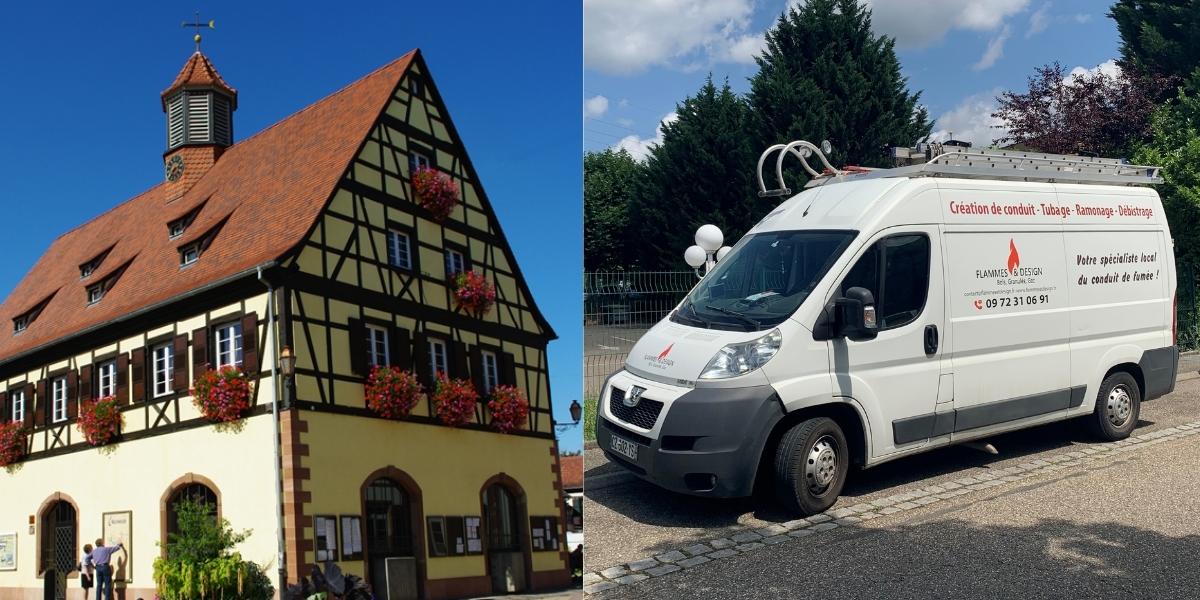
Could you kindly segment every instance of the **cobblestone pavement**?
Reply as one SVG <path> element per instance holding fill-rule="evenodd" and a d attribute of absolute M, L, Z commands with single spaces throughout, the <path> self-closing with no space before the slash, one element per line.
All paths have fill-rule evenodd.
<path fill-rule="evenodd" d="M 970 507 L 992 498 L 1043 485 L 1041 479 L 1073 481 L 1076 475 L 1085 475 L 1092 488 L 1103 490 L 1128 479 L 1110 470 L 1114 463 L 1128 464 L 1131 456 L 1157 455 L 1159 443 L 1198 448 L 1193 436 L 1200 431 L 1200 380 L 1180 381 L 1176 393 L 1144 405 L 1141 425 L 1130 440 L 1113 444 L 1092 443 L 1068 422 L 993 438 L 999 457 L 960 447 L 940 450 L 859 473 L 848 485 L 847 493 L 829 512 L 806 519 L 789 520 L 761 500 L 712 501 L 671 494 L 637 480 L 593 490 L 590 483 L 594 467 L 605 473 L 604 465 L 588 464 L 588 540 L 585 591 L 625 597 L 695 593 L 703 581 L 710 580 L 705 596 L 720 597 L 746 588 L 727 590 L 729 581 L 761 580 L 763 596 L 804 592 L 805 588 L 792 588 L 790 582 L 807 580 L 794 575 L 811 571 L 804 561 L 783 569 L 788 557 L 807 556 L 810 545 L 870 531 L 909 527 L 915 515 L 952 510 L 944 506 Z M 988 526 L 1012 531 L 977 530 L 980 523 L 931 524 L 894 538 L 932 536 L 940 526 L 965 538 L 960 547 L 933 544 L 945 551 L 943 569 L 956 565 L 955 555 L 980 555 L 970 539 L 1017 534 L 1023 526 L 1001 520 Z M 900 579 L 920 577 L 927 569 L 905 571 L 905 558 L 923 554 L 903 545 L 873 558 L 885 557 Z M 1060 529 L 1069 539 L 1078 529 L 1060 517 L 1053 523 L 1024 524 L 1041 537 Z M 1194 470 L 1200 463 L 1200 450 L 1193 461 L 1174 465 L 1176 474 L 1195 482 Z M 996 501 L 988 514 L 1003 514 L 1015 500 Z M 1141 489 L 1177 491 L 1151 478 Z M 1043 560 L 1056 565 L 1067 549 L 1047 553 Z M 1030 492 L 1032 516 L 1041 512 L 1037 493 Z M 837 567 L 855 572 L 865 566 L 843 561 Z M 1142 509 L 1110 501 L 1107 506 L 1145 513 Z M 1112 531 L 1092 531 L 1096 540 L 1110 540 Z M 875 595 L 870 589 L 851 586 L 861 597 Z M 1069 512 L 1088 514 L 1088 507 L 1074 504 Z M 735 565 L 750 571 L 734 577 L 730 572 Z M 1183 531 L 1189 535 L 1200 531 L 1200 522 Z M 1171 493 L 1159 493 L 1151 499 L 1172 498 Z M 1200 550 L 1191 536 L 1193 555 Z M 1139 475 L 1150 470 L 1138 467 Z"/>

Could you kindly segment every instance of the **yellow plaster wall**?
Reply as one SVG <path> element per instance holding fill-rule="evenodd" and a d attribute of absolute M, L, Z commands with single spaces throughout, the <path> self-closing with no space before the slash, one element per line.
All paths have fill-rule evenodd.
<path fill-rule="evenodd" d="M 41 589 L 42 581 L 36 577 L 38 534 L 29 535 L 28 517 L 36 514 L 44 501 L 58 491 L 76 502 L 79 546 L 101 536 L 103 512 L 133 511 L 132 581 L 129 587 L 152 587 L 152 562 L 159 554 L 161 497 L 175 480 L 189 472 L 207 477 L 217 486 L 221 499 L 221 512 L 236 530 L 253 529 L 251 536 L 237 548 L 246 558 L 275 571 L 277 525 L 272 444 L 273 426 L 270 414 L 247 419 L 241 432 L 218 432 L 213 425 L 45 459 L 28 461 L 9 471 L 0 470 L 0 531 L 18 531 L 18 571 L 0 573 L 0 588 L 22 588 Z M 79 585 L 76 579 L 68 583 L 73 589 Z"/>
<path fill-rule="evenodd" d="M 480 516 L 480 491 L 485 481 L 502 472 L 518 481 L 526 493 L 529 516 L 556 516 L 560 514 L 554 489 L 555 476 L 552 470 L 552 440 L 323 413 L 304 413 L 310 427 L 302 439 L 309 447 L 309 456 L 303 460 L 312 477 L 304 489 L 312 492 L 312 501 L 304 508 L 307 515 L 358 515 L 362 513 L 360 489 L 369 474 L 384 467 L 393 466 L 409 474 L 421 488 L 424 516 Z M 484 555 L 459 557 L 427 557 L 427 577 L 435 579 L 486 575 Z M 557 552 L 533 552 L 534 571 L 560 570 L 563 566 Z M 363 561 L 345 561 L 339 564 L 346 572 L 362 574 Z M 313 539 L 313 529 L 305 529 L 306 539 Z"/>

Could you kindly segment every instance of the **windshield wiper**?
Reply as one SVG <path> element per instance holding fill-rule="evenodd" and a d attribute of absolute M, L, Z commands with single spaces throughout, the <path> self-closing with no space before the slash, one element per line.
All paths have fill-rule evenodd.
<path fill-rule="evenodd" d="M 757 329 L 762 329 L 762 326 L 760 322 L 739 312 L 727 308 L 710 305 L 705 305 L 706 309 L 712 310 L 735 317 L 751 325 Z"/>
<path fill-rule="evenodd" d="M 706 328 L 711 328 L 711 324 L 703 318 L 699 316 L 694 306 L 694 302 L 690 301 L 688 303 L 688 307 L 690 310 L 692 315 L 691 319 L 699 323 Z"/>

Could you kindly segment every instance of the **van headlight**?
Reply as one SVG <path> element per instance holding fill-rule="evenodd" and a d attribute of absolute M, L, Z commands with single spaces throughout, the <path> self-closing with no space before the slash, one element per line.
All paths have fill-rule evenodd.
<path fill-rule="evenodd" d="M 778 328 L 762 337 L 748 342 L 727 345 L 717 352 L 700 375 L 700 379 L 721 379 L 739 376 L 753 371 L 765 365 L 781 348 L 782 336 Z"/>

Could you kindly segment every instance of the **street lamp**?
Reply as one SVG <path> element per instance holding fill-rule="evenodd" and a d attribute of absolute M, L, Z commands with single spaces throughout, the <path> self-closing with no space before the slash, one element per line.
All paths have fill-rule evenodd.
<path fill-rule="evenodd" d="M 280 370 L 283 376 L 287 379 L 291 379 L 295 374 L 296 357 L 289 345 L 285 345 L 281 350 L 279 360 Z"/>
<path fill-rule="evenodd" d="M 724 239 L 722 231 L 716 226 L 711 224 L 706 224 L 697 229 L 694 237 L 695 245 L 686 249 L 684 254 L 685 262 L 695 270 L 698 278 L 702 278 L 722 259 L 727 255 L 731 248 L 723 245 Z M 703 274 L 698 271 L 702 266 L 705 270 Z"/>
<path fill-rule="evenodd" d="M 557 433 L 562 433 L 578 426 L 582 417 L 582 406 L 577 400 L 573 400 L 569 407 L 569 412 L 573 422 L 568 424 L 556 424 L 555 427 Z"/>

